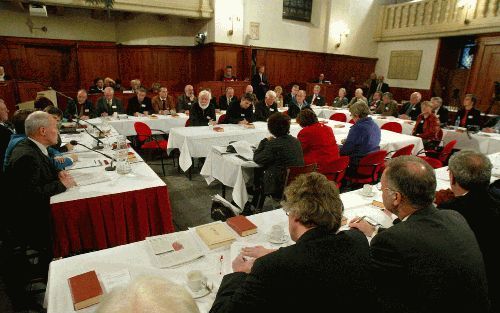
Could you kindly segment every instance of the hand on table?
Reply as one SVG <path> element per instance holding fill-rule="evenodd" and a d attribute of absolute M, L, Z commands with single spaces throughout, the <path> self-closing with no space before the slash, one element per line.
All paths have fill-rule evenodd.
<path fill-rule="evenodd" d="M 241 254 L 242 255 L 245 257 L 259 258 L 272 252 L 276 251 L 276 249 L 269 249 L 265 248 L 262 246 L 255 246 L 253 247 L 246 247 L 242 249 Z"/>
<path fill-rule="evenodd" d="M 71 175 L 66 171 L 60 171 L 58 175 L 59 179 L 64 186 L 69 189 L 70 188 L 76 186 L 76 183 Z"/>
<path fill-rule="evenodd" d="M 65 145 L 67 149 L 67 151 L 71 151 L 75 148 L 74 147 L 71 143 L 69 143 L 65 144 Z"/>
<path fill-rule="evenodd" d="M 101 112 L 101 117 L 107 117 L 108 115 L 108 113 L 107 112 L 103 112 L 102 114 Z"/>
<path fill-rule="evenodd" d="M 349 227 L 358 229 L 359 230 L 363 233 L 366 235 L 364 236 L 370 237 L 372 236 L 376 228 L 364 220 L 358 221 L 359 217 L 355 216 L 349 223 Z"/>
<path fill-rule="evenodd" d="M 252 267 L 254 263 L 255 259 L 245 259 L 241 253 L 233 260 L 232 265 L 232 267 L 234 272 L 239 272 L 250 273 Z"/>

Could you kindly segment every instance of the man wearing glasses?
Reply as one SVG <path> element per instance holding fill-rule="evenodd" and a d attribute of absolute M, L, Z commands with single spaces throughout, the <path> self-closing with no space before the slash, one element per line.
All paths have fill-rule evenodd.
<path fill-rule="evenodd" d="M 361 233 L 356 231 L 337 232 L 341 224 L 342 206 L 337 187 L 323 175 L 318 173 L 299 175 L 285 190 L 286 201 L 281 204 L 288 216 L 288 225 L 290 236 L 296 244 L 275 250 L 269 250 L 262 247 L 246 248 L 232 263 L 234 272 L 224 276 L 213 305 L 210 312 L 267 312 L 275 308 L 280 312 L 325 312 L 325 308 L 348 309 L 357 305 L 356 312 L 369 312 L 373 306 L 372 286 L 368 269 L 369 259 L 367 238 Z"/>
<path fill-rule="evenodd" d="M 381 178 L 382 196 L 385 209 L 398 216 L 401 222 L 385 230 L 380 229 L 375 237 L 371 241 L 371 272 L 375 280 L 378 301 L 382 312 L 488 312 L 489 306 L 487 283 L 482 255 L 474 235 L 464 218 L 457 212 L 449 210 L 437 210 L 433 205 L 436 186 L 436 180 L 433 168 L 424 161 L 414 156 L 402 156 L 390 161 Z M 372 236 L 376 228 L 363 221 L 350 222 L 351 227 L 359 229 L 368 236 Z"/>

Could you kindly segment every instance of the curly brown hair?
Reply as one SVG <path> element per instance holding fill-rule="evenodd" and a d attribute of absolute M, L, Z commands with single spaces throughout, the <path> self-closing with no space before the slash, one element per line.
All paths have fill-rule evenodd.
<path fill-rule="evenodd" d="M 301 110 L 297 117 L 296 118 L 297 123 L 302 127 L 304 127 L 309 126 L 318 122 L 318 120 L 317 116 L 314 111 L 308 108 Z"/>

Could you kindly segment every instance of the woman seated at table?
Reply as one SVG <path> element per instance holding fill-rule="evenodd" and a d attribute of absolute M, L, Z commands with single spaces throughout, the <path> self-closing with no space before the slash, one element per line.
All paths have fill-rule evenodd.
<path fill-rule="evenodd" d="M 276 102 L 278 108 L 282 108 L 284 106 L 283 97 L 282 92 L 283 94 L 283 90 L 281 86 L 276 86 L 274 90 L 274 91 L 276 94 L 276 98 L 275 102 Z"/>
<path fill-rule="evenodd" d="M 351 116 L 355 123 L 349 130 L 347 138 L 343 140 L 343 144 L 340 148 L 340 154 L 350 156 L 349 171 L 355 171 L 360 159 L 371 152 L 378 151 L 381 138 L 381 130 L 373 120 L 369 116 L 369 107 L 365 102 L 360 100 L 351 105 L 349 109 Z"/>
<path fill-rule="evenodd" d="M 281 113 L 273 113 L 268 120 L 268 129 L 272 136 L 262 139 L 254 154 L 253 160 L 262 167 L 255 169 L 254 178 L 254 187 L 255 193 L 252 202 L 253 207 L 260 210 L 262 208 L 266 195 L 271 195 L 277 199 L 281 199 L 284 188 L 286 169 L 291 166 L 304 166 L 303 152 L 299 140 L 289 134 L 290 128 L 290 117 Z"/>
<path fill-rule="evenodd" d="M 397 117 L 398 115 L 398 107 L 397 103 L 393 99 L 393 95 L 389 92 L 387 92 L 383 94 L 382 101 L 378 106 L 375 111 L 376 114 L 380 114 L 383 116 L 392 116 Z"/>
<path fill-rule="evenodd" d="M 440 126 L 440 122 L 436 115 L 433 112 L 433 104 L 429 101 L 425 101 L 421 103 L 421 109 L 422 113 L 418 116 L 413 130 L 412 135 L 422 138 L 424 145 L 425 149 L 432 149 L 436 147 L 439 143 L 441 139 L 443 134 Z"/>
<path fill-rule="evenodd" d="M 332 128 L 319 122 L 316 114 L 311 110 L 307 109 L 301 111 L 297 117 L 297 122 L 302 128 L 296 137 L 301 143 L 305 164 L 311 164 L 316 163 L 318 166 L 318 172 L 325 174 L 329 172 L 329 167 L 331 163 L 339 158 L 339 151 Z"/>
<path fill-rule="evenodd" d="M 457 118 L 460 127 L 479 126 L 480 122 L 481 112 L 474 107 L 477 101 L 476 95 L 470 94 L 466 94 L 463 103 L 464 108 L 459 110 L 457 114 Z"/>
<path fill-rule="evenodd" d="M 197 102 L 193 104 L 189 113 L 189 126 L 207 126 L 212 123 L 212 125 L 216 123 L 216 116 L 215 109 L 214 105 L 210 103 L 211 95 L 209 91 L 203 90 L 199 94 Z"/>
<path fill-rule="evenodd" d="M 338 92 L 338 97 L 335 98 L 332 104 L 333 107 L 339 107 L 337 108 L 347 107 L 349 103 L 349 101 L 347 97 L 346 96 L 346 89 L 344 88 L 340 88 Z"/>

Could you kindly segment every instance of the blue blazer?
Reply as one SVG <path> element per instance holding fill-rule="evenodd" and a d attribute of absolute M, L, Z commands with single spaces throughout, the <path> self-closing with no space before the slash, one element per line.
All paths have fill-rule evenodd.
<path fill-rule="evenodd" d="M 340 154 L 350 156 L 350 164 L 357 164 L 362 157 L 370 153 L 380 149 L 381 131 L 375 122 L 369 116 L 358 120 L 350 129 L 345 142 L 340 149 Z"/>

